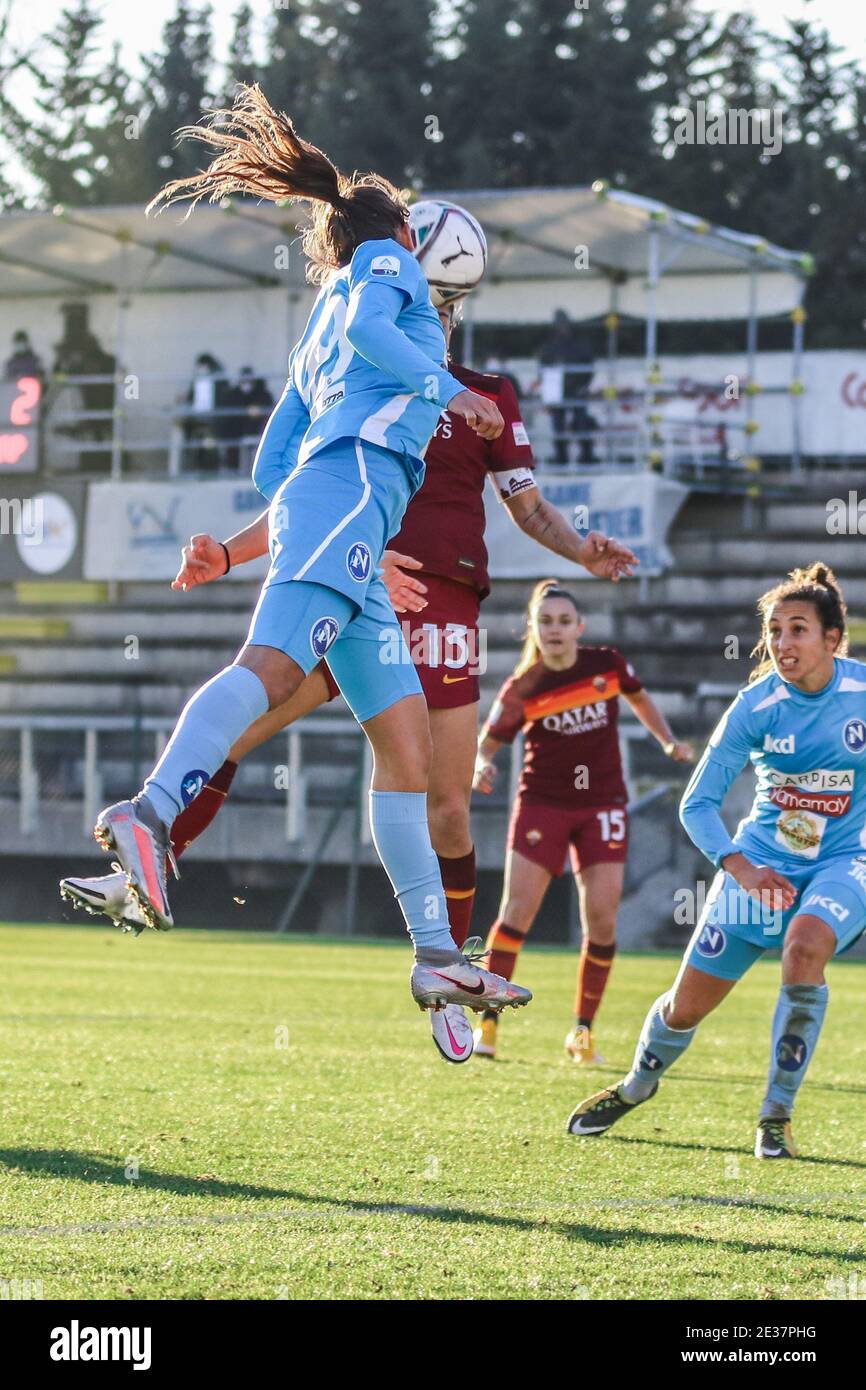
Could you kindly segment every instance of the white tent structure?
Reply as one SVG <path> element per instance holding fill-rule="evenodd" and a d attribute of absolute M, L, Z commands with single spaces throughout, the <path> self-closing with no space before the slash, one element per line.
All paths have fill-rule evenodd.
<path fill-rule="evenodd" d="M 21 325 L 49 339 L 62 301 L 88 299 L 102 341 L 122 366 L 146 375 L 162 371 L 182 379 L 196 350 L 206 346 L 229 360 L 234 352 L 243 362 L 257 352 L 264 371 L 279 374 L 314 291 L 306 283 L 298 233 L 304 205 L 278 206 L 237 201 L 220 206 L 198 205 L 188 217 L 174 208 L 147 219 L 141 207 L 15 212 L 0 216 L 0 300 L 8 332 Z M 484 225 L 490 250 L 488 274 L 482 287 L 467 302 L 465 358 L 471 362 L 473 325 L 548 324 L 555 309 L 564 307 L 575 321 L 603 318 L 608 330 L 609 390 L 615 392 L 616 333 L 622 314 L 646 321 L 647 383 L 657 375 L 657 327 L 660 321 L 745 320 L 749 367 L 754 367 L 758 318 L 789 314 L 793 323 L 792 378 L 797 383 L 803 334 L 802 296 L 811 265 L 807 255 L 711 224 L 661 203 L 597 184 L 590 188 L 555 188 L 428 193 L 463 203 Z"/>

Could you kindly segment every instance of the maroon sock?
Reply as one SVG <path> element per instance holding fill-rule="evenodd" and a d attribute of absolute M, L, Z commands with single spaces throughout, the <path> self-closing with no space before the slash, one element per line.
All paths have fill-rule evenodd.
<path fill-rule="evenodd" d="M 575 1002 L 575 1019 L 579 1027 L 591 1027 L 608 981 L 616 952 L 616 944 L 601 945 L 584 938 L 578 969 Z"/>
<path fill-rule="evenodd" d="M 498 918 L 489 930 L 486 945 L 489 952 L 486 968 L 508 980 L 512 978 L 517 962 L 517 958 L 525 939 L 525 934 L 512 927 Z"/>
<path fill-rule="evenodd" d="M 198 795 L 174 820 L 171 831 L 171 844 L 176 858 L 180 858 L 188 846 L 203 833 L 219 812 L 230 789 L 237 767 L 237 763 L 227 760 L 216 772 Z"/>
<path fill-rule="evenodd" d="M 469 934 L 476 888 L 476 864 L 474 846 L 466 855 L 454 858 L 437 855 L 446 899 L 451 935 L 458 948 L 462 948 Z"/>

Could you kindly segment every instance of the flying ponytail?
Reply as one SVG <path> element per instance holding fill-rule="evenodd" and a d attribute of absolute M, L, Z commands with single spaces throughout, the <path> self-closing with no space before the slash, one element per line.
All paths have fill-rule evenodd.
<path fill-rule="evenodd" d="M 357 245 L 366 240 L 394 238 L 408 217 L 408 194 L 375 173 L 343 175 L 321 149 L 300 137 L 289 115 L 274 110 L 258 85 L 241 84 L 231 109 L 212 110 L 199 124 L 181 127 L 176 135 L 205 143 L 219 151 L 202 173 L 169 181 L 149 203 L 146 212 L 189 199 L 191 207 L 205 197 L 214 204 L 233 194 L 245 194 L 280 204 L 299 199 L 312 203 L 312 223 L 302 233 L 302 248 L 309 261 L 306 273 L 308 281 L 320 284 L 333 271 L 349 263 Z"/>

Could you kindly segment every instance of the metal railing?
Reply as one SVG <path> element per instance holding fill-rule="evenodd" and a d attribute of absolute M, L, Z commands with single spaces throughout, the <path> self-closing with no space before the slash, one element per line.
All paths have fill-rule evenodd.
<path fill-rule="evenodd" d="M 132 469 L 175 478 L 187 473 L 224 474 L 247 473 L 271 407 L 263 403 L 247 406 L 223 405 L 198 412 L 178 395 L 189 379 L 167 374 L 122 374 L 49 377 L 41 409 L 41 453 L 47 471 L 121 476 Z M 734 421 L 710 403 L 722 398 L 722 385 L 659 381 L 642 387 L 603 386 L 551 401 L 534 392 L 523 396 L 521 408 L 538 461 L 570 473 L 582 474 L 598 470 L 642 471 L 648 468 L 685 480 L 747 483 L 759 468 L 753 394 L 745 395 L 744 419 Z M 110 391 L 113 405 L 91 410 L 83 405 L 88 392 Z M 259 377 L 276 400 L 284 385 L 284 377 L 265 373 Z M 762 396 L 788 396 L 795 410 L 801 401 L 782 386 L 762 388 Z M 796 473 L 800 467 L 798 448 L 786 465 Z"/>
<path fill-rule="evenodd" d="M 12 777 L 17 793 L 19 831 L 27 837 L 38 831 L 47 803 L 42 794 L 37 743 L 39 733 L 61 733 L 66 736 L 65 755 L 74 768 L 68 800 L 80 801 L 82 833 L 89 835 L 104 800 L 100 750 L 101 735 L 128 734 L 129 784 L 140 782 L 142 769 L 147 763 L 143 740 L 150 737 L 154 763 L 160 756 L 176 721 L 173 717 L 151 716 L 0 714 L 0 733 L 18 733 L 17 774 Z M 358 724 L 348 716 L 332 715 L 325 718 L 310 716 L 286 730 L 285 788 L 274 786 L 270 804 L 284 806 L 284 842 L 301 846 L 309 829 L 310 791 L 309 769 L 304 756 L 304 740 L 324 735 L 329 739 L 347 735 L 364 745 L 364 770 L 358 794 L 362 812 L 358 826 L 359 843 L 365 847 L 372 841 L 365 807 L 371 761 L 368 747 Z M 632 801 L 632 743 L 650 739 L 643 726 L 619 728 L 625 781 Z M 522 740 L 518 737 L 508 751 L 507 799 L 509 807 L 515 798 L 522 760 Z M 77 748 L 69 741 L 77 735 L 80 739 Z"/>

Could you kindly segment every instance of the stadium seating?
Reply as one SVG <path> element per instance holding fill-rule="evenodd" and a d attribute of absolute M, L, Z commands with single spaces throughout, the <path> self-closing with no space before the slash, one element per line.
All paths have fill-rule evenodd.
<path fill-rule="evenodd" d="M 192 689 L 230 660 L 245 635 L 256 586 L 234 582 L 209 586 L 188 595 L 172 594 L 166 584 L 125 584 L 117 604 L 107 603 L 103 586 L 66 586 L 59 608 L 56 593 L 33 584 L 0 592 L 0 825 L 11 850 L 32 853 L 33 840 L 16 815 L 21 735 L 2 720 L 13 712 L 53 717 L 54 728 L 33 734 L 33 755 L 41 805 L 40 842 L 50 853 L 89 846 L 81 811 L 86 779 L 83 730 L 62 734 L 64 717 L 83 723 L 94 716 L 129 721 L 125 730 L 99 734 L 100 790 L 108 797 L 127 793 L 134 776 L 146 770 L 163 737 L 154 720 L 168 728 Z M 615 644 L 628 656 L 681 737 L 701 743 L 739 685 L 747 679 L 756 632 L 755 599 L 790 568 L 826 552 L 825 508 L 820 498 L 760 501 L 692 494 L 670 535 L 675 566 L 659 578 L 616 586 L 576 585 L 586 608 L 586 642 Z M 289 759 L 284 734 L 244 763 L 229 806 L 214 831 L 191 852 L 207 860 L 235 857 L 280 864 L 306 859 L 334 806 L 345 798 L 358 747 L 340 700 L 317 712 L 317 733 L 303 736 L 303 808 L 301 832 L 288 842 L 285 792 L 274 790 L 274 769 Z M 705 872 L 672 821 L 676 798 L 688 768 L 669 763 L 623 705 L 622 724 L 628 739 L 631 787 L 636 798 L 667 782 L 673 786 L 665 813 L 670 820 L 677 877 Z M 481 708 L 485 711 L 515 662 L 529 582 L 499 580 L 483 610 L 488 644 Z M 499 868 L 510 789 L 507 768 L 493 799 L 476 798 L 475 821 L 480 865 Z M 833 560 L 855 613 L 866 610 L 866 577 L 857 571 L 857 552 L 863 542 L 834 537 Z M 657 869 L 658 838 L 633 834 L 629 881 L 643 881 Z M 329 846 L 329 862 L 347 863 L 352 853 L 352 837 L 346 824 Z M 854 622 L 854 634 L 866 638 L 866 624 Z M 365 844 L 360 860 L 372 863 L 372 850 Z M 623 929 L 628 936 L 628 903 L 624 905 Z M 654 802 L 649 821 L 661 813 Z"/>

